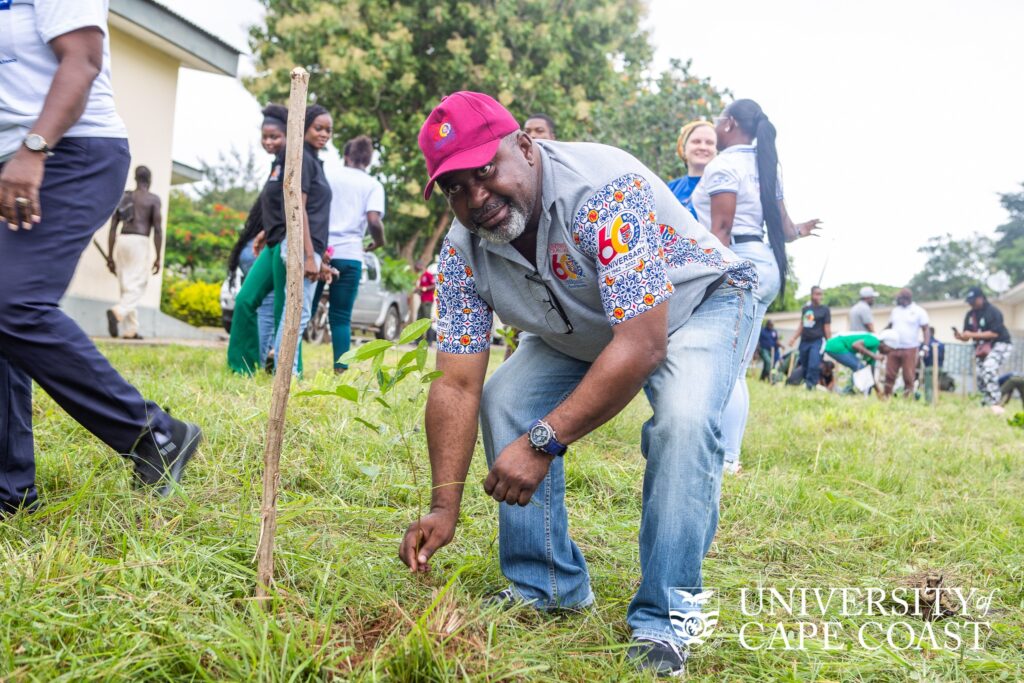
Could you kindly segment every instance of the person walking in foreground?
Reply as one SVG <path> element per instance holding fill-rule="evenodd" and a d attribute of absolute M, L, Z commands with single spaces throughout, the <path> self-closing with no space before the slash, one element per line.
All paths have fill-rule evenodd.
<path fill-rule="evenodd" d="M 135 481 L 167 496 L 197 448 L 202 436 L 198 426 L 174 419 L 121 377 L 80 328 L 58 306 L 81 256 L 95 233 L 112 214 L 124 189 L 130 162 L 126 129 L 115 109 L 111 83 L 106 0 L 86 0 L 70 3 L 53 0 L 0 4 L 0 56 L 14 56 L 0 61 L 0 509 L 5 514 L 37 503 L 32 418 L 32 384 L 33 380 L 80 424 L 133 464 Z"/>
<path fill-rule="evenodd" d="M 137 306 L 145 292 L 150 276 L 158 273 L 161 266 L 162 230 L 161 199 L 149 190 L 151 183 L 151 171 L 145 166 L 138 166 L 135 172 L 136 190 L 126 191 L 113 215 L 109 233 L 107 266 L 111 273 L 118 277 L 121 298 L 118 304 L 107 310 L 108 331 L 112 337 L 119 337 L 119 323 L 125 324 L 124 339 L 143 339 L 138 333 Z M 150 234 L 155 245 L 156 255 L 151 266 L 149 261 Z M 118 227 L 122 224 L 119 238 Z"/>
<path fill-rule="evenodd" d="M 801 309 L 801 323 L 794 335 L 786 346 L 793 347 L 799 339 L 798 364 L 804 368 L 803 380 L 807 390 L 813 390 L 817 385 L 819 380 L 822 360 L 827 340 L 831 337 L 831 312 L 829 307 L 823 304 L 823 290 L 817 286 L 811 288 L 811 301 Z"/>
<path fill-rule="evenodd" d="M 759 329 L 769 306 L 784 288 L 787 266 L 785 243 L 814 234 L 820 223 L 817 219 L 795 225 L 790 219 L 784 202 L 776 144 L 776 129 L 757 103 L 748 99 L 741 99 L 729 105 L 715 121 L 715 133 L 720 154 L 707 164 L 702 180 L 692 194 L 693 207 L 700 222 L 726 246 L 739 256 L 754 263 L 758 272 L 758 286 L 755 292 L 755 329 Z M 740 455 L 749 409 L 749 395 L 745 374 L 754 353 L 756 340 L 752 339 L 744 355 L 744 361 L 734 390 L 722 419 L 726 472 L 740 473 Z"/>
<path fill-rule="evenodd" d="M 722 464 L 719 418 L 734 382 L 751 330 L 756 271 L 721 245 L 684 209 L 657 175 L 624 151 L 603 145 L 532 140 L 503 106 L 487 95 L 462 91 L 445 98 L 425 120 L 418 137 L 430 177 L 424 197 L 440 187 L 456 219 L 442 245 L 438 268 L 438 370 L 444 374 L 431 385 L 426 411 L 426 427 L 433 482 L 431 512 L 411 524 L 400 545 L 400 558 L 414 571 L 428 571 L 432 554 L 453 539 L 480 418 L 490 471 L 483 489 L 498 502 L 499 563 L 511 585 L 492 598 L 500 604 L 527 604 L 540 611 L 583 610 L 595 602 L 588 567 L 568 530 L 564 459 L 572 456 L 572 444 L 620 412 L 642 387 L 654 411 L 637 445 L 646 459 L 640 532 L 640 581 L 626 618 L 633 640 L 627 654 L 639 667 L 662 673 L 682 673 L 689 635 L 673 626 L 673 617 L 700 611 L 701 566 L 716 531 Z M 524 332 L 519 349 L 486 380 L 493 313 Z"/>
<path fill-rule="evenodd" d="M 359 288 L 363 264 L 364 239 L 368 231 L 372 240 L 364 251 L 373 251 L 385 245 L 383 218 L 385 211 L 385 192 L 382 183 L 366 172 L 373 158 L 373 143 L 368 136 L 362 135 L 347 141 L 343 148 L 343 166 L 333 165 L 325 167 L 326 177 L 332 193 L 329 218 L 329 244 L 332 251 L 329 263 L 339 274 L 330 286 L 328 317 L 331 332 L 334 372 L 340 374 L 348 368 L 338 360 L 349 350 L 351 341 L 351 316 Z M 313 301 L 320 302 L 321 284 Z"/>
<path fill-rule="evenodd" d="M 975 354 L 978 360 L 978 387 L 982 394 L 982 405 L 993 407 L 994 412 L 1001 413 L 1002 409 L 1000 403 L 999 368 L 1012 352 L 1012 339 L 1004 323 L 1002 312 L 988 301 L 987 297 L 980 287 L 973 287 L 967 292 L 966 301 L 971 308 L 964 317 L 964 332 L 955 332 L 956 339 L 960 341 L 972 341 L 975 345 Z"/>
<path fill-rule="evenodd" d="M 859 333 L 867 332 L 873 334 L 875 333 L 873 318 L 873 314 L 871 308 L 879 294 L 871 286 L 865 286 L 860 289 L 859 294 L 859 301 L 850 308 L 849 315 L 849 324 L 850 332 Z"/>
<path fill-rule="evenodd" d="M 686 168 L 686 175 L 669 181 L 667 186 L 679 200 L 694 216 L 698 217 L 692 202 L 692 194 L 700 182 L 706 167 L 718 155 L 717 138 L 714 125 L 708 121 L 696 120 L 685 125 L 681 128 L 677 141 L 676 151 Z"/>
<path fill-rule="evenodd" d="M 897 293 L 896 305 L 890 314 L 890 326 L 896 333 L 896 337 L 891 345 L 893 349 L 887 356 L 884 389 L 884 397 L 888 398 L 892 395 L 897 374 L 902 373 L 904 388 L 904 396 L 908 398 L 912 396 L 914 391 L 914 384 L 919 352 L 922 345 L 929 346 L 931 338 L 928 313 L 912 300 L 912 291 L 908 288 L 903 288 Z"/>

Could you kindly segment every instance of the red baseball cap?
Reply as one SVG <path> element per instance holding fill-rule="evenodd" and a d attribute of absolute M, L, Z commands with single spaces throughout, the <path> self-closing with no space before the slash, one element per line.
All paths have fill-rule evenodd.
<path fill-rule="evenodd" d="M 498 102 L 486 94 L 467 91 L 460 91 L 443 98 L 426 119 L 418 135 L 418 142 L 425 159 L 429 178 L 424 194 L 425 200 L 430 198 L 436 179 L 447 172 L 481 167 L 490 162 L 496 154 L 503 138 L 519 129 L 518 121 Z"/>

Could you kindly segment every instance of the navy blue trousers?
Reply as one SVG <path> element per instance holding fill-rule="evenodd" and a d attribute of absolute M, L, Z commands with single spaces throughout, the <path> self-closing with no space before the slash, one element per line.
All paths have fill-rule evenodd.
<path fill-rule="evenodd" d="M 40 194 L 42 221 L 29 231 L 0 228 L 0 509 L 7 510 L 36 502 L 35 469 L 32 424 L 32 379 L 80 424 L 121 455 L 130 452 L 146 428 L 169 434 L 170 418 L 153 403 L 145 401 L 138 391 L 118 374 L 76 323 L 57 307 L 93 234 L 110 218 L 122 194 L 131 161 L 126 139 L 64 138 L 47 161 Z"/>
<path fill-rule="evenodd" d="M 822 358 L 824 351 L 825 339 L 819 339 L 817 340 L 805 342 L 801 341 L 799 345 L 799 361 L 804 369 L 804 383 L 808 389 L 814 389 L 819 381 L 821 373 Z"/>

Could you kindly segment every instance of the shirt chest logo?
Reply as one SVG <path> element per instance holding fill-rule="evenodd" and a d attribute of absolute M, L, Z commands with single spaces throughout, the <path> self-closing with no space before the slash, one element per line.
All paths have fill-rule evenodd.
<path fill-rule="evenodd" d="M 585 271 L 569 252 L 567 244 L 561 243 L 551 243 L 549 247 L 549 256 L 552 273 L 569 288 L 585 287 L 587 283 Z"/>

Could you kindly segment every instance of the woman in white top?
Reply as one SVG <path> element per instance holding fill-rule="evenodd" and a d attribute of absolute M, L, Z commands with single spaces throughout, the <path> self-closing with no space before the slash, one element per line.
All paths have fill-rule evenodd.
<path fill-rule="evenodd" d="M 785 243 L 811 234 L 820 222 L 816 219 L 798 224 L 792 222 L 785 208 L 776 147 L 776 130 L 758 104 L 751 99 L 733 101 L 715 121 L 719 155 L 706 166 L 702 180 L 693 192 L 692 202 L 700 222 L 736 254 L 753 262 L 758 269 L 759 283 L 755 296 L 755 317 L 753 329 L 759 330 L 770 303 L 784 290 L 787 267 Z M 739 378 L 723 417 L 722 425 L 726 472 L 739 472 L 739 455 L 749 407 L 745 373 L 757 343 L 757 335 L 752 335 Z"/>

